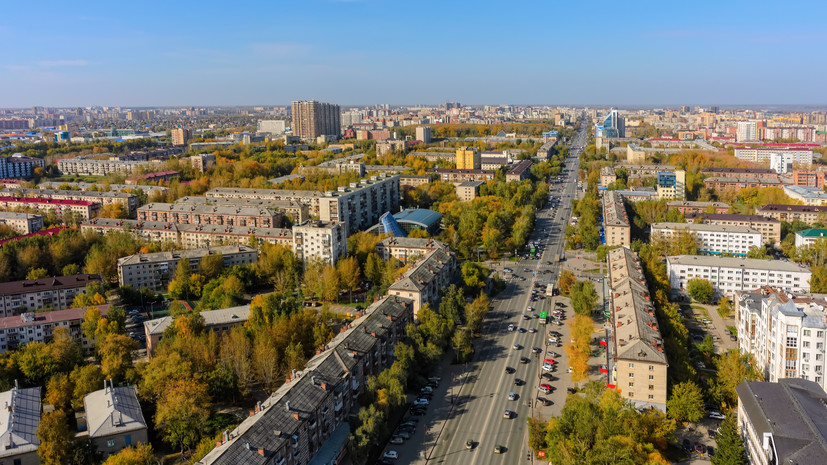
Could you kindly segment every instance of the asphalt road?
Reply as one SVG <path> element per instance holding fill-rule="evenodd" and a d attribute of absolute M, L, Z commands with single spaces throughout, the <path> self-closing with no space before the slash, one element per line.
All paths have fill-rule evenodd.
<path fill-rule="evenodd" d="M 514 269 L 507 288 L 492 300 L 492 308 L 483 324 L 483 336 L 474 342 L 476 351 L 472 362 L 468 365 L 441 366 L 442 384 L 435 394 L 426 416 L 422 419 L 415 435 L 404 444 L 387 447 L 399 452 L 398 464 L 439 464 L 446 463 L 475 465 L 529 463 L 526 419 L 532 415 L 547 419 L 559 413 L 565 401 L 566 387 L 571 386 L 570 375 L 566 372 L 567 360 L 562 348 L 546 346 L 549 330 L 561 331 L 563 342 L 569 337 L 568 325 L 539 325 L 537 318 L 523 319 L 522 315 L 530 305 L 538 315 L 542 309 L 548 309 L 558 301 L 566 303 L 565 318 L 573 317 L 566 299 L 558 297 L 529 301 L 535 281 L 541 281 L 540 293 L 545 294 L 545 284 L 550 281 L 556 282 L 561 264 L 557 260 L 564 251 L 565 228 L 571 221 L 571 200 L 576 191 L 579 151 L 574 151 L 575 157 L 566 158 L 564 189 L 556 181 L 550 194 L 559 199 L 558 207 L 554 212 L 548 207 L 537 214 L 532 240 L 545 244 L 541 260 L 503 262 L 500 269 L 507 267 Z M 557 389 L 546 395 L 538 390 L 543 355 L 531 353 L 533 345 L 558 352 L 558 370 L 552 374 L 553 380 L 542 380 Z M 585 145 L 585 123 L 573 145 Z M 553 405 L 541 406 L 535 402 L 538 396 L 551 400 Z M 494 454 L 495 445 L 505 447 L 504 454 Z M 526 332 L 507 330 L 510 323 Z M 506 408 L 513 412 L 511 418 L 503 418 Z M 474 447 L 468 451 L 465 443 L 470 439 Z M 530 358 L 528 363 L 520 363 L 520 357 Z M 516 400 L 509 400 L 510 391 L 516 394 Z M 522 380 L 522 385 L 515 385 L 515 378 Z M 513 369 L 514 373 L 506 373 L 506 367 Z M 529 327 L 535 329 L 535 333 L 528 332 Z"/>

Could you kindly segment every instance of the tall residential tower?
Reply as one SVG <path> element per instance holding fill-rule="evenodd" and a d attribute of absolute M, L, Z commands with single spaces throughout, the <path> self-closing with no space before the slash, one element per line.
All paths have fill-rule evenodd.
<path fill-rule="evenodd" d="M 314 101 L 292 101 L 293 135 L 305 139 L 314 139 L 321 135 L 334 136 L 339 136 L 341 133 L 341 113 L 339 105 Z"/>

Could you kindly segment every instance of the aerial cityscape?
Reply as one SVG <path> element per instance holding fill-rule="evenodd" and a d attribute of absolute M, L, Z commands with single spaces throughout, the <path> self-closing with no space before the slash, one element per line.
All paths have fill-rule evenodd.
<path fill-rule="evenodd" d="M 388 465 L 613 464 L 814 465 L 827 463 L 827 87 L 822 83 L 825 4 L 808 2 L 772 6 L 741 2 L 679 5 L 557 2 L 386 2 L 379 0 L 318 0 L 272 3 L 69 4 L 47 1 L 42 5 L 7 4 L 0 34 L 7 42 L 0 70 L 0 372 L 0 465 Z"/>

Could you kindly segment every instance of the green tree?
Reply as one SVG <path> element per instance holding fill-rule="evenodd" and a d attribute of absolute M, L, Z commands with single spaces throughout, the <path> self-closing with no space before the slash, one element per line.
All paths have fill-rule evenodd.
<path fill-rule="evenodd" d="M 747 253 L 747 258 L 762 259 L 769 259 L 771 258 L 767 251 L 765 247 L 760 247 L 752 246 Z"/>
<path fill-rule="evenodd" d="M 74 368 L 70 374 L 69 378 L 73 387 L 72 400 L 72 408 L 79 409 L 83 407 L 83 400 L 86 395 L 97 390 L 99 390 L 104 380 L 104 377 L 99 367 L 93 364 L 79 365 Z"/>
<path fill-rule="evenodd" d="M 118 334 L 108 334 L 103 341 L 98 350 L 101 362 L 101 371 L 106 378 L 119 382 L 126 380 L 128 372 L 132 369 L 132 354 L 137 348 L 136 344 L 132 339 L 127 336 Z"/>
<path fill-rule="evenodd" d="M 727 318 L 732 315 L 733 309 L 732 304 L 728 298 L 725 297 L 720 299 L 717 309 L 718 314 L 723 318 Z"/>
<path fill-rule="evenodd" d="M 687 422 L 694 423 L 703 418 L 704 410 L 704 403 L 703 394 L 699 386 L 690 380 L 673 386 L 671 394 L 667 402 L 667 414 L 677 422 Z"/>
<path fill-rule="evenodd" d="M 485 285 L 485 280 L 487 276 L 487 269 L 475 262 L 466 261 L 462 264 L 461 271 L 463 285 L 467 293 L 475 293 L 482 289 Z"/>
<path fill-rule="evenodd" d="M 372 282 L 374 286 L 380 286 L 382 283 L 382 278 L 384 270 L 383 262 L 375 252 L 367 254 L 365 266 L 365 277 Z"/>
<path fill-rule="evenodd" d="M 715 297 L 715 290 L 713 284 L 707 280 L 702 278 L 693 278 L 688 281 L 687 286 L 687 293 L 696 301 L 704 303 L 709 303 Z"/>
<path fill-rule="evenodd" d="M 576 314 L 584 316 L 590 316 L 597 308 L 598 300 L 599 298 L 594 288 L 593 284 L 589 281 L 579 281 L 572 286 L 571 299 L 571 305 Z"/>
<path fill-rule="evenodd" d="M 473 353 L 473 346 L 471 342 L 471 333 L 465 328 L 459 328 L 454 333 L 452 337 L 452 347 L 455 353 L 456 361 L 462 363 L 469 361 Z"/>
<path fill-rule="evenodd" d="M 763 380 L 763 376 L 757 368 L 751 354 L 740 354 L 737 349 L 732 349 L 719 358 L 717 369 L 716 378 L 713 382 L 711 393 L 714 398 L 724 408 L 730 408 L 737 405 L 737 395 L 735 390 L 740 383 L 745 380 L 753 380 L 751 381 Z"/>
<path fill-rule="evenodd" d="M 102 465 L 150 465 L 157 462 L 151 446 L 150 444 L 141 444 L 134 446 L 130 446 L 123 449 L 116 454 L 109 457 Z M 212 441 L 213 445 L 215 441 Z"/>
<path fill-rule="evenodd" d="M 28 382 L 34 385 L 42 385 L 57 370 L 57 364 L 53 357 L 51 349 L 48 345 L 42 342 L 33 342 L 25 345 L 22 350 L 15 353 L 16 362 L 21 372 L 26 378 Z"/>
<path fill-rule="evenodd" d="M 743 441 L 738 432 L 735 418 L 730 413 L 721 424 L 719 433 L 716 437 L 717 452 L 711 459 L 712 465 L 747 465 L 748 461 Z"/>
<path fill-rule="evenodd" d="M 31 270 L 27 273 L 26 278 L 28 280 L 35 280 L 48 277 L 49 275 L 48 271 L 44 268 L 36 268 Z"/>
<path fill-rule="evenodd" d="M 336 302 L 341 288 L 340 279 L 337 269 L 333 266 L 328 264 L 324 266 L 322 273 L 322 295 L 323 299 L 329 302 Z"/>
<path fill-rule="evenodd" d="M 198 266 L 199 273 L 204 276 L 208 280 L 212 279 L 219 275 L 224 268 L 224 256 L 220 253 L 213 254 L 209 254 L 201 259 Z"/>
<path fill-rule="evenodd" d="M 361 273 L 358 261 L 355 257 L 349 257 L 340 260 L 337 264 L 337 269 L 341 287 L 349 292 L 350 300 L 352 303 L 352 291 L 359 285 Z"/>

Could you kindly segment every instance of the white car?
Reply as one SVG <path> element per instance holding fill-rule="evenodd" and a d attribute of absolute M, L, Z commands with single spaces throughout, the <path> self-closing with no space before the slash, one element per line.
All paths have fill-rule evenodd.
<path fill-rule="evenodd" d="M 422 398 L 418 398 L 420 399 L 416 399 L 413 404 L 416 405 L 428 405 L 429 403 L 428 399 Z"/>
<path fill-rule="evenodd" d="M 514 331 L 515 329 L 515 325 L 511 324 L 509 324 L 508 327 L 508 331 Z"/>
<path fill-rule="evenodd" d="M 393 459 L 398 459 L 398 455 L 397 451 L 390 450 L 392 451 L 385 452 L 383 455 L 384 458 Z"/>
<path fill-rule="evenodd" d="M 711 411 L 708 415 L 709 418 L 720 420 L 724 420 L 726 418 L 725 415 L 719 412 L 715 411 Z"/>

